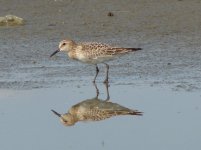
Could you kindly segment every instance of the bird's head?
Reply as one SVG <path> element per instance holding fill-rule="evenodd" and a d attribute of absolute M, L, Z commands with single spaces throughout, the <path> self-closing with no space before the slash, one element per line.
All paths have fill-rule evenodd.
<path fill-rule="evenodd" d="M 75 118 L 69 113 L 64 114 L 60 114 L 57 112 L 53 110 L 51 110 L 53 113 L 59 117 L 62 124 L 66 126 L 71 126 L 75 124 L 77 122 L 73 119 Z"/>
<path fill-rule="evenodd" d="M 69 52 L 71 49 L 72 51 L 72 49 L 75 44 L 75 42 L 71 40 L 67 39 L 68 40 L 62 40 L 59 44 L 59 48 L 50 55 L 50 57 L 54 56 L 55 54 L 61 51 Z"/>

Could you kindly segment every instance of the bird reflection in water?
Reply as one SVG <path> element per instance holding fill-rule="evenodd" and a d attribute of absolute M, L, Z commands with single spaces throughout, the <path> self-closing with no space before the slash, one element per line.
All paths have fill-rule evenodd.
<path fill-rule="evenodd" d="M 67 126 L 71 126 L 75 124 L 76 122 L 81 121 L 98 121 L 106 119 L 114 116 L 123 115 L 134 115 L 141 116 L 142 114 L 142 112 L 135 110 L 127 108 L 116 103 L 114 103 L 110 102 L 110 98 L 108 88 L 108 84 L 105 84 L 107 92 L 107 96 L 106 100 L 102 100 L 98 98 L 99 94 L 99 91 L 95 83 L 94 84 L 94 85 L 96 89 L 96 97 L 93 97 L 95 98 L 85 100 L 77 104 L 72 106 L 67 113 L 63 114 L 60 114 L 54 110 L 51 110 L 54 114 L 58 116 L 63 125 Z"/>

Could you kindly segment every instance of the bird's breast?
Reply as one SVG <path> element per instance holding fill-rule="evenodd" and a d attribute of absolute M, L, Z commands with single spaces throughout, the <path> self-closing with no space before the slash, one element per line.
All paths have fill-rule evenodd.
<path fill-rule="evenodd" d="M 76 59 L 76 53 L 74 51 L 70 51 L 69 53 L 68 51 L 68 57 L 72 59 Z"/>

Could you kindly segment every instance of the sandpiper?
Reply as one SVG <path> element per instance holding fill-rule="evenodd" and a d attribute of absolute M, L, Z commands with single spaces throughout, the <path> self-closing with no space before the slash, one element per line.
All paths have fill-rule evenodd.
<path fill-rule="evenodd" d="M 104 81 L 104 83 L 108 83 L 108 77 L 109 69 L 109 65 L 106 63 L 105 62 L 113 59 L 117 57 L 115 56 L 120 56 L 130 52 L 141 50 L 143 49 L 139 48 L 129 48 L 113 47 L 107 44 L 94 42 L 85 42 L 77 43 L 72 40 L 68 39 L 67 39 L 60 42 L 58 50 L 54 51 L 50 56 L 51 57 L 57 53 L 61 51 L 67 52 L 69 58 L 77 60 L 85 63 L 92 64 L 96 66 L 96 74 L 93 81 L 94 83 L 99 72 L 99 69 L 97 64 L 102 63 L 106 65 L 106 77 Z"/>
<path fill-rule="evenodd" d="M 101 99 L 97 99 L 93 98 L 95 99 L 89 99 L 72 106 L 68 112 L 64 114 L 61 114 L 55 111 L 56 110 L 51 110 L 53 113 L 59 117 L 62 124 L 66 126 L 71 126 L 75 124 L 76 122 L 81 121 L 98 121 L 106 119 L 114 116 L 123 115 L 133 115 L 142 116 L 142 112 L 136 111 L 138 110 L 133 110 L 122 106 L 116 103 L 109 102 L 100 100 Z"/>
<path fill-rule="evenodd" d="M 104 84 L 106 85 L 107 93 L 107 99 L 103 100 L 102 100 L 98 98 L 99 94 L 99 91 L 95 83 L 96 93 L 96 97 L 90 99 L 84 100 L 83 101 L 72 106 L 67 113 L 63 114 L 61 114 L 55 111 L 56 110 L 51 110 L 53 113 L 59 117 L 62 124 L 66 126 L 71 126 L 80 121 L 98 121 L 106 119 L 114 116 L 123 115 L 134 115 L 141 116 L 144 114 L 143 113 L 137 110 L 130 109 L 120 105 L 116 103 L 110 102 L 110 100 L 108 88 L 108 84 Z"/>

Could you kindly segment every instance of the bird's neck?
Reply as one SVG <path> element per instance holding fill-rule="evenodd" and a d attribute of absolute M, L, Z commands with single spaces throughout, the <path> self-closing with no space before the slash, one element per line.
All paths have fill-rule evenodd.
<path fill-rule="evenodd" d="M 74 51 L 70 51 L 68 52 L 67 53 L 69 58 L 74 59 L 76 59 L 76 52 Z"/>
<path fill-rule="evenodd" d="M 75 115 L 71 114 L 71 122 L 74 122 L 75 123 L 79 121 L 79 118 Z"/>
<path fill-rule="evenodd" d="M 76 49 L 77 45 L 76 43 L 72 41 L 72 43 L 70 43 L 68 48 L 69 50 L 67 51 L 72 51 Z"/>
<path fill-rule="evenodd" d="M 78 53 L 80 49 L 81 51 L 82 47 L 76 44 L 72 45 L 72 46 L 67 53 L 69 57 L 69 58 L 74 59 L 78 59 L 77 55 L 77 51 Z"/>

